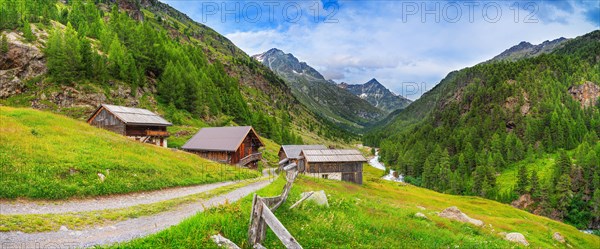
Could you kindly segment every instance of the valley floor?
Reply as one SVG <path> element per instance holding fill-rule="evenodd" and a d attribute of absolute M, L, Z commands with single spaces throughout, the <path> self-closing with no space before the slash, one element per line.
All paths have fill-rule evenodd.
<path fill-rule="evenodd" d="M 505 234 L 515 232 L 522 233 L 529 243 L 531 248 L 596 248 L 600 243 L 600 237 L 583 233 L 571 226 L 547 218 L 534 215 L 497 202 L 475 197 L 447 195 L 401 183 L 388 181 L 381 179 L 384 172 L 369 166 L 364 167 L 364 184 L 360 186 L 350 183 L 299 176 L 291 190 L 289 199 L 274 214 L 304 248 L 519 248 L 524 246 L 504 239 Z M 240 201 L 207 210 L 201 215 L 197 215 L 157 234 L 112 246 L 116 248 L 218 248 L 209 236 L 220 234 L 234 242 L 242 248 L 251 248 L 247 239 L 249 215 L 252 203 L 252 196 L 247 196 Z M 289 206 L 299 199 L 301 192 L 325 190 L 330 207 L 317 206 L 307 202 L 290 211 Z M 451 206 L 456 206 L 463 212 L 473 218 L 483 221 L 485 226 L 479 227 L 451 220 L 437 216 L 439 212 Z M 281 193 L 281 189 L 285 182 L 284 178 L 280 178 L 272 184 L 257 192 L 261 197 L 273 196 Z M 263 244 L 266 248 L 284 248 L 270 229 Z M 559 232 L 566 238 L 566 243 L 561 243 L 551 238 L 555 232 Z M 422 213 L 425 217 L 417 217 L 415 213 Z"/>

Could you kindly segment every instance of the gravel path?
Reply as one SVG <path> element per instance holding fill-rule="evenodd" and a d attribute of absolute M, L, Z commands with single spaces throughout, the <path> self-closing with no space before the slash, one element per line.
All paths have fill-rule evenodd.
<path fill-rule="evenodd" d="M 54 232 L 34 233 L 29 234 L 20 232 L 10 232 L 0 233 L 0 248 L 70 248 L 91 247 L 97 245 L 103 245 L 126 241 L 156 233 L 176 224 L 189 217 L 208 208 L 220 205 L 226 202 L 233 202 L 266 186 L 270 183 L 270 180 L 263 180 L 237 189 L 228 193 L 206 200 L 202 200 L 189 204 L 181 206 L 173 210 L 154 215 L 131 219 L 117 223 L 111 226 L 103 227 L 96 227 L 78 231 L 64 230 Z"/>
<path fill-rule="evenodd" d="M 119 195 L 104 196 L 87 199 L 73 199 L 61 201 L 16 201 L 0 200 L 0 214 L 4 215 L 27 214 L 53 214 L 73 212 L 81 212 L 98 210 L 122 208 L 144 204 L 149 204 L 209 191 L 221 187 L 234 184 L 234 181 L 225 182 L 185 187 L 172 188 L 148 192 L 141 192 Z"/>
<path fill-rule="evenodd" d="M 221 187 L 230 185 L 236 183 L 236 181 L 223 182 L 185 187 L 177 187 L 160 190 L 117 195 L 103 196 L 85 199 L 75 199 L 52 201 L 43 201 L 29 200 L 25 201 L 13 200 L 0 200 L 0 215 L 35 214 L 54 214 L 74 212 L 80 212 L 110 209 L 124 208 L 144 204 L 149 204 L 196 194 L 212 190 Z M 264 176 L 268 175 L 269 171 L 266 168 L 263 172 Z"/>

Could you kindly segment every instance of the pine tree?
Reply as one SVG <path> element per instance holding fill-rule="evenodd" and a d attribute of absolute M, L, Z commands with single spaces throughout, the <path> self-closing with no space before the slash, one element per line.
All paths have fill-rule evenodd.
<path fill-rule="evenodd" d="M 523 195 L 524 194 L 527 192 L 527 187 L 529 182 L 527 170 L 525 166 L 523 165 L 519 167 L 517 184 L 516 189 L 516 190 L 519 195 Z"/>
<path fill-rule="evenodd" d="M 432 178 L 433 172 L 433 167 L 430 162 L 428 157 L 425 161 L 423 168 L 422 179 L 422 186 L 426 188 L 432 188 L 433 182 Z"/>
<path fill-rule="evenodd" d="M 65 64 L 67 70 L 63 73 L 69 81 L 73 81 L 77 79 L 82 75 L 81 71 L 81 67 L 82 61 L 81 62 L 80 41 L 78 35 L 74 28 L 68 23 L 64 31 L 63 47 L 65 55 L 63 63 Z"/>
<path fill-rule="evenodd" d="M 94 71 L 93 64 L 94 63 L 93 54 L 92 50 L 91 45 L 87 38 L 83 37 L 81 39 L 80 46 L 80 50 L 81 62 L 80 66 L 84 76 L 89 79 L 93 78 Z"/>
<path fill-rule="evenodd" d="M 476 166 L 476 154 L 475 150 L 470 142 L 467 142 L 465 146 L 464 152 L 465 160 L 467 166 L 468 172 L 472 172 L 475 170 Z"/>
<path fill-rule="evenodd" d="M 546 184 L 542 184 L 540 191 L 539 204 L 539 206 L 541 210 L 541 215 L 548 216 L 550 213 L 551 208 L 550 199 L 550 189 L 548 185 Z"/>
<path fill-rule="evenodd" d="M 464 154 L 462 153 L 459 154 L 459 155 L 457 171 L 461 176 L 465 176 L 469 174 L 468 165 L 467 166 L 467 161 Z"/>
<path fill-rule="evenodd" d="M 502 155 L 503 151 L 504 145 L 498 133 L 494 133 L 494 134 L 491 139 L 490 144 L 491 142 L 491 152 L 495 154 L 496 153 L 501 153 Z"/>
<path fill-rule="evenodd" d="M 478 165 L 473 173 L 473 181 L 472 192 L 476 194 L 481 196 L 483 195 L 482 191 L 484 186 L 484 182 L 487 182 L 486 177 L 485 166 L 481 165 Z"/>
<path fill-rule="evenodd" d="M 514 151 L 515 161 L 518 161 L 524 159 L 525 155 L 525 149 L 521 139 L 515 136 L 516 140 L 515 141 L 515 146 Z"/>
<path fill-rule="evenodd" d="M 450 184 L 450 193 L 453 194 L 458 195 L 463 193 L 464 185 L 464 176 L 457 171 L 455 171 L 451 173 Z"/>
<path fill-rule="evenodd" d="M 510 132 L 506 137 L 505 142 L 505 157 L 508 162 L 515 162 L 516 160 L 515 141 L 516 137 L 515 137 L 514 133 Z"/>
<path fill-rule="evenodd" d="M 531 176 L 531 187 L 529 192 L 532 197 L 535 198 L 539 197 L 540 194 L 539 183 L 538 175 L 536 170 L 533 170 Z"/>
<path fill-rule="evenodd" d="M 126 71 L 129 69 L 127 63 L 128 63 L 127 59 L 127 55 L 125 49 L 121 44 L 117 36 L 115 35 L 112 40 L 108 53 L 108 55 L 110 66 L 111 74 L 118 77 L 124 81 L 127 77 L 128 72 Z"/>
<path fill-rule="evenodd" d="M 573 192 L 577 192 L 585 190 L 586 187 L 587 189 L 587 183 L 584 177 L 584 173 L 582 167 L 580 166 L 573 166 L 571 172 L 570 171 L 571 183 L 571 188 Z"/>
<path fill-rule="evenodd" d="M 572 163 L 570 158 L 564 150 L 559 151 L 559 157 L 554 166 L 553 178 L 553 182 L 555 186 L 558 182 L 561 176 L 566 173 L 570 173 Z"/>
<path fill-rule="evenodd" d="M 573 193 L 571 190 L 571 180 L 568 174 L 566 173 L 560 177 L 555 189 L 556 209 L 559 213 L 561 219 L 565 217 L 568 211 L 568 209 Z"/>
<path fill-rule="evenodd" d="M 31 42 L 35 41 L 36 38 L 32 31 L 31 26 L 28 20 L 25 20 L 22 29 L 23 33 L 23 37 L 29 42 Z"/>
<path fill-rule="evenodd" d="M 451 171 L 450 167 L 449 154 L 447 150 L 443 150 L 440 159 L 438 166 L 435 167 L 439 170 L 434 171 L 437 176 L 436 186 L 438 191 L 443 192 L 449 189 L 450 187 L 450 179 L 452 171 Z"/>

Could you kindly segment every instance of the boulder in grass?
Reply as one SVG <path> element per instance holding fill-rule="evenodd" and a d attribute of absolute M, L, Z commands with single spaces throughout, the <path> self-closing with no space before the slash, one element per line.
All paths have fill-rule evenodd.
<path fill-rule="evenodd" d="M 424 214 L 420 212 L 418 212 L 415 214 L 415 218 L 416 217 L 424 219 L 428 219 L 428 217 Z"/>
<path fill-rule="evenodd" d="M 105 175 L 101 173 L 97 173 L 98 176 L 101 182 L 104 182 L 106 178 L 106 176 Z"/>
<path fill-rule="evenodd" d="M 559 232 L 555 232 L 553 235 L 553 239 L 561 243 L 565 243 L 565 239 Z"/>
<path fill-rule="evenodd" d="M 472 218 L 461 212 L 457 207 L 454 206 L 452 207 L 447 208 L 437 215 L 441 217 L 459 221 L 461 222 L 470 223 L 476 226 L 482 226 L 484 225 L 483 221 L 475 219 Z"/>
<path fill-rule="evenodd" d="M 528 246 L 529 244 L 528 242 L 525 238 L 523 234 L 515 232 L 510 233 L 506 234 L 505 239 L 509 241 L 519 243 L 523 245 Z"/>
<path fill-rule="evenodd" d="M 306 201 L 311 201 L 320 206 L 324 206 L 329 207 L 328 202 L 327 196 L 323 190 L 319 191 L 315 191 L 311 196 L 306 199 Z M 304 193 L 302 193 L 301 198 L 310 193 L 306 192 Z"/>

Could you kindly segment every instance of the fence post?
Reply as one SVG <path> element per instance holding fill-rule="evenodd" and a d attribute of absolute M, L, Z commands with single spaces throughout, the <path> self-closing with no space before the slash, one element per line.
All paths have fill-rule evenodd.
<path fill-rule="evenodd" d="M 262 200 L 254 193 L 251 215 L 250 220 L 250 225 L 248 233 L 249 243 L 252 245 L 256 244 L 260 244 L 264 238 L 264 233 L 260 229 L 265 227 L 260 223 L 264 223 L 262 216 L 262 207 L 263 209 Z"/>

